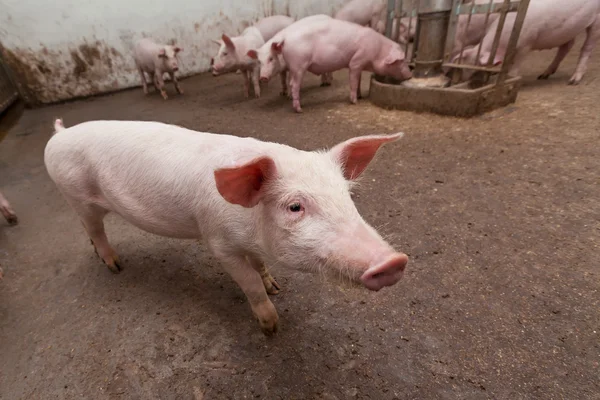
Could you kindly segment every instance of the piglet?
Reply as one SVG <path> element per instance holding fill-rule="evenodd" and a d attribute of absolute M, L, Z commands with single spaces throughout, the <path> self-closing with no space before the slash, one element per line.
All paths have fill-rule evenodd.
<path fill-rule="evenodd" d="M 411 73 L 405 59 L 405 55 L 400 45 L 371 29 L 352 23 L 331 18 L 321 18 L 308 24 L 287 30 L 280 40 L 272 42 L 272 48 L 276 54 L 281 54 L 290 72 L 290 82 L 294 109 L 298 112 L 302 111 L 300 104 L 299 90 L 304 75 L 306 71 L 319 75 L 333 72 L 343 68 L 350 68 L 350 101 L 355 104 L 360 95 L 359 90 L 362 70 L 371 71 L 384 76 L 390 76 L 399 80 L 405 80 L 411 78 Z M 268 70 L 263 71 L 261 66 L 261 77 L 269 78 Z"/>
<path fill-rule="evenodd" d="M 294 22 L 294 19 L 283 15 L 278 15 L 261 19 L 254 25 L 245 29 L 240 36 L 233 37 L 223 34 L 220 40 L 213 40 L 219 47 L 218 53 L 211 61 L 211 69 L 213 76 L 217 76 L 238 70 L 241 70 L 244 81 L 245 96 L 249 98 L 249 93 L 250 81 L 252 81 L 254 90 L 255 97 L 260 97 L 259 70 L 259 66 L 252 58 L 248 57 L 246 53 L 251 49 L 258 48 L 280 31 Z"/>
<path fill-rule="evenodd" d="M 7 199 L 4 196 L 0 191 L 0 211 L 6 220 L 10 225 L 14 225 L 18 224 L 18 219 L 15 213 Z"/>
<path fill-rule="evenodd" d="M 181 127 L 155 122 L 127 121 L 90 121 L 65 129 L 60 119 L 55 124 L 55 133 L 46 145 L 44 159 L 49 175 L 80 219 L 100 258 L 116 273 L 123 269 L 117 253 L 108 242 L 103 221 L 108 212 L 114 212 L 139 228 L 154 234 L 181 239 L 203 239 L 209 249 L 244 292 L 264 334 L 274 334 L 278 325 L 278 315 L 267 294 L 276 294 L 280 287 L 267 269 L 267 264 L 332 271 L 375 291 L 396 284 L 401 278 L 408 261 L 407 255 L 395 251 L 359 214 L 351 198 L 351 187 L 364 171 L 382 145 L 399 139 L 403 134 L 361 136 L 343 141 L 327 151 L 303 151 L 285 145 L 248 138 L 192 131 Z"/>
<path fill-rule="evenodd" d="M 142 82 L 144 93 L 148 95 L 148 89 L 145 73 L 148 75 L 149 79 L 160 92 L 165 101 L 168 97 L 164 87 L 163 74 L 168 73 L 178 93 L 183 95 L 183 91 L 180 86 L 175 75 L 179 69 L 177 55 L 183 49 L 177 46 L 167 45 L 160 45 L 148 38 L 143 38 L 136 43 L 134 49 L 134 60 L 139 71 Z"/>

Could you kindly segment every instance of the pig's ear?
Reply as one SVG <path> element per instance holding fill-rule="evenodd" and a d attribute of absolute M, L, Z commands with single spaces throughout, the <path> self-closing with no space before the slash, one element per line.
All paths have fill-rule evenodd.
<path fill-rule="evenodd" d="M 379 148 L 384 144 L 390 142 L 400 139 L 405 134 L 400 132 L 395 134 L 387 135 L 372 135 L 353 138 L 334 146 L 329 152 L 334 159 L 341 165 L 345 179 L 353 180 L 359 177 L 374 157 Z"/>
<path fill-rule="evenodd" d="M 255 60 L 259 59 L 258 58 L 258 55 L 256 50 L 250 50 L 247 52 L 247 56 Z"/>
<path fill-rule="evenodd" d="M 397 62 L 400 62 L 405 60 L 405 54 L 400 49 L 394 48 L 393 48 L 384 60 L 385 65 L 391 65 Z"/>
<path fill-rule="evenodd" d="M 174 52 L 177 53 L 183 51 L 183 48 L 179 47 L 175 46 L 177 47 L 174 47 Z"/>
<path fill-rule="evenodd" d="M 249 208 L 256 206 L 262 198 L 264 194 L 264 184 L 274 177 L 276 173 L 276 167 L 274 161 L 268 157 L 259 157 L 243 165 L 237 167 L 218 169 L 214 173 L 217 188 L 222 197 L 230 203 L 240 205 L 244 207 Z"/>
<path fill-rule="evenodd" d="M 226 46 L 232 49 L 235 49 L 235 46 L 231 39 L 225 34 L 223 34 L 222 37 L 222 39 Z"/>
<path fill-rule="evenodd" d="M 279 42 L 273 42 L 271 45 L 271 49 L 275 54 L 279 54 L 283 51 L 282 50 L 284 44 L 284 40 L 283 40 Z"/>

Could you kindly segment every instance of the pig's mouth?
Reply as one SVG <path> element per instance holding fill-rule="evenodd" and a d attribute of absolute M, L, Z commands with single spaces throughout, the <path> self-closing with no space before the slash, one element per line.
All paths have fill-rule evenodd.
<path fill-rule="evenodd" d="M 403 276 L 403 272 L 408 262 L 408 257 L 404 254 L 400 253 L 396 253 L 381 263 L 371 268 L 364 272 L 360 279 L 364 286 L 368 288 L 369 290 L 378 291 L 384 287 L 393 285 L 399 281 Z"/>
<path fill-rule="evenodd" d="M 259 80 L 259 81 L 263 83 L 267 83 L 269 80 L 270 79 L 264 76 L 261 76 Z"/>

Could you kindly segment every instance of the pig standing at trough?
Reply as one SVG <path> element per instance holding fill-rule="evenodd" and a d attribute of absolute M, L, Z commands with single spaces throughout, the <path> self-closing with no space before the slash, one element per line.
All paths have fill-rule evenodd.
<path fill-rule="evenodd" d="M 534 50 L 544 50 L 558 48 L 556 56 L 545 72 L 540 75 L 539 79 L 546 79 L 555 72 L 562 61 L 574 44 L 576 37 L 581 33 L 586 32 L 586 37 L 582 47 L 576 70 L 569 80 L 569 84 L 578 84 L 585 74 L 590 55 L 600 36 L 600 0 L 530 0 L 530 2 L 516 49 L 516 54 L 509 74 L 515 76 L 519 74 L 520 67 L 527 55 Z M 491 54 L 492 46 L 499 20 L 495 20 L 488 28 L 481 44 L 480 59 L 476 59 L 479 46 L 474 46 L 464 50 L 463 59 L 468 63 L 483 65 L 487 64 Z M 499 65 L 504 59 L 510 36 L 516 17 L 516 13 L 509 13 L 506 18 L 498 48 L 495 57 L 492 61 L 493 65 Z M 473 73 L 466 73 L 465 78 L 469 77 Z"/>
<path fill-rule="evenodd" d="M 261 19 L 253 26 L 246 28 L 239 37 L 230 37 L 223 33 L 221 40 L 213 40 L 219 47 L 217 55 L 211 61 L 211 68 L 213 76 L 217 76 L 222 74 L 241 70 L 244 81 L 245 96 L 249 97 L 250 80 L 252 81 L 254 90 L 255 97 L 260 97 L 259 68 L 258 63 L 247 55 L 248 50 L 261 47 L 267 41 L 280 31 L 293 23 L 295 19 L 285 16 L 279 15 Z"/>
<path fill-rule="evenodd" d="M 393 285 L 401 279 L 408 260 L 405 254 L 396 252 L 359 214 L 350 196 L 350 189 L 383 144 L 399 139 L 403 134 L 362 136 L 347 140 L 326 151 L 302 151 L 285 145 L 260 141 L 255 139 L 199 132 L 155 122 L 123 121 L 90 121 L 65 129 L 61 120 L 56 120 L 54 135 L 46 145 L 44 160 L 49 175 L 82 222 L 99 256 L 115 274 L 121 270 L 118 256 L 108 241 L 102 220 L 111 210 L 139 228 L 158 235 L 177 238 L 202 239 L 245 294 L 264 334 L 271 334 L 277 330 L 278 315 L 267 294 L 276 294 L 278 286 L 265 265 L 279 265 L 334 270 L 374 291 Z"/>
<path fill-rule="evenodd" d="M 134 47 L 134 59 L 141 77 L 144 93 L 148 94 L 147 82 L 144 73 L 148 74 L 149 78 L 165 100 L 169 98 L 164 88 L 164 82 L 163 77 L 165 73 L 168 73 L 178 93 L 183 95 L 183 91 L 180 86 L 175 75 L 179 68 L 178 65 L 177 54 L 183 49 L 179 47 L 170 45 L 159 45 L 149 38 L 145 38 L 138 41 Z"/>
<path fill-rule="evenodd" d="M 299 93 L 303 77 L 306 71 L 319 75 L 333 72 L 345 68 L 349 68 L 350 80 L 350 101 L 355 104 L 360 95 L 361 74 L 363 70 L 374 72 L 380 75 L 393 77 L 399 80 L 406 80 L 412 76 L 405 59 L 405 54 L 398 44 L 373 30 L 356 24 L 331 18 L 323 15 L 313 16 L 310 23 L 292 25 L 274 37 L 270 47 L 276 55 L 281 54 L 290 73 L 290 84 L 295 112 L 302 112 Z M 261 63 L 261 79 L 271 79 L 270 69 Z"/>

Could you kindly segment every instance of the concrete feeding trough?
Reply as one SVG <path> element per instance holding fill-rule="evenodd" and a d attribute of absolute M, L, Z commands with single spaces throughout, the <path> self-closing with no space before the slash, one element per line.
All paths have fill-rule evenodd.
<path fill-rule="evenodd" d="M 386 27 L 386 37 L 398 38 L 401 26 L 405 32 L 414 32 L 414 40 L 411 53 L 408 40 L 403 44 L 407 59 L 413 69 L 413 78 L 400 83 L 388 78 L 372 75 L 369 99 L 376 105 L 385 108 L 416 111 L 463 117 L 475 116 L 515 102 L 522 78 L 507 75 L 514 59 L 517 43 L 530 0 L 490 0 L 486 3 L 481 1 L 449 0 L 388 0 Z M 493 12 L 500 14 L 490 56 L 486 65 L 467 64 L 462 58 L 465 47 L 453 49 L 459 18 L 469 26 L 473 14 L 485 14 L 485 26 Z M 517 13 L 504 58 L 500 66 L 494 66 L 493 61 L 497 52 L 506 17 L 509 12 Z M 462 78 L 464 70 L 475 72 L 466 81 Z M 477 46 L 477 60 L 481 51 L 481 41 Z"/>

